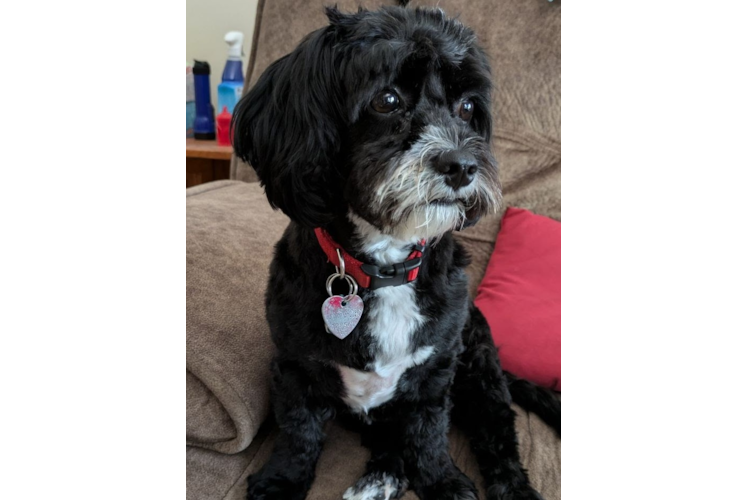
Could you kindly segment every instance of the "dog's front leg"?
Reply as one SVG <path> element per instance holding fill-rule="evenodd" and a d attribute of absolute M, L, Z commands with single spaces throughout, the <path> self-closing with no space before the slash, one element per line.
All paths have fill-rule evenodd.
<path fill-rule="evenodd" d="M 422 500 L 478 500 L 474 484 L 456 466 L 449 455 L 447 435 L 449 421 L 445 399 L 438 403 L 418 403 L 403 409 L 397 421 L 375 422 L 363 431 L 362 444 L 371 449 L 371 458 L 367 465 L 365 474 L 344 493 L 343 500 L 395 500 L 401 498 L 409 484 Z"/>
<path fill-rule="evenodd" d="M 324 437 L 323 424 L 331 415 L 331 410 L 318 399 L 311 388 L 312 380 L 296 363 L 275 361 L 273 367 L 273 383 L 272 392 L 275 416 L 280 432 L 270 458 L 260 471 L 248 478 L 247 500 L 304 500 L 314 478 L 315 467 L 320 454 Z"/>
<path fill-rule="evenodd" d="M 448 449 L 449 407 L 448 395 L 444 395 L 443 404 L 425 404 L 404 420 L 404 441 L 403 456 L 405 460 L 406 472 L 412 488 L 421 500 L 478 500 L 477 491 L 472 481 L 458 469 L 452 460 Z"/>
<path fill-rule="evenodd" d="M 362 444 L 371 450 L 371 456 L 366 467 L 366 472 L 354 485 L 347 489 L 343 496 L 343 500 L 396 500 L 402 497 L 406 490 L 408 482 L 405 475 L 404 461 L 402 455 L 402 441 L 399 437 L 400 433 L 400 427 L 397 422 L 375 422 L 362 429 Z"/>
<path fill-rule="evenodd" d="M 448 356 L 434 361 L 430 368 L 425 368 L 414 375 L 412 381 L 418 387 L 413 387 L 413 393 L 419 396 L 404 403 L 399 414 L 399 427 L 400 453 L 404 461 L 405 471 L 410 486 L 422 500 L 478 500 L 477 491 L 472 481 L 457 468 L 449 454 L 448 433 L 450 422 L 451 398 L 449 393 L 456 368 L 456 359 Z"/>

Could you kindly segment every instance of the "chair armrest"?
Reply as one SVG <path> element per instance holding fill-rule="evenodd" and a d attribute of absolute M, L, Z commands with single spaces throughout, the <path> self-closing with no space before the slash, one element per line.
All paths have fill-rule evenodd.
<path fill-rule="evenodd" d="M 271 210 L 260 184 L 235 181 L 219 181 L 187 189 L 186 226 L 186 261 L 187 399 L 187 440 L 189 444 L 227 453 L 235 453 L 247 448 L 269 411 L 270 363 L 274 350 L 265 316 L 265 290 L 274 247 L 288 223 L 287 217 L 280 212 Z"/>

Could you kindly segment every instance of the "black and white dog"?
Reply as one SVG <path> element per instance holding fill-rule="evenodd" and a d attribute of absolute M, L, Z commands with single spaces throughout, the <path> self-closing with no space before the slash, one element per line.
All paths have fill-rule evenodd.
<path fill-rule="evenodd" d="M 293 52 L 273 63 L 235 110 L 233 122 L 235 152 L 255 168 L 271 203 L 292 219 L 275 251 L 266 298 L 267 315 L 278 352 L 273 363 L 273 405 L 280 433 L 269 462 L 249 480 L 249 500 L 303 500 L 313 480 L 324 437 L 323 426 L 332 416 L 358 428 L 371 454 L 364 476 L 343 494 L 345 500 L 384 500 L 400 498 L 409 487 L 422 499 L 477 499 L 476 488 L 449 458 L 447 435 L 451 417 L 468 432 L 491 499 L 539 499 L 519 461 L 511 397 L 560 431 L 560 402 L 550 393 L 501 371 L 487 322 L 469 300 L 465 269 L 470 258 L 450 234 L 499 209 L 501 198 L 497 164 L 491 153 L 490 75 L 488 62 L 472 31 L 440 10 L 394 7 L 348 14 L 327 8 L 330 25 L 310 34 Z"/>

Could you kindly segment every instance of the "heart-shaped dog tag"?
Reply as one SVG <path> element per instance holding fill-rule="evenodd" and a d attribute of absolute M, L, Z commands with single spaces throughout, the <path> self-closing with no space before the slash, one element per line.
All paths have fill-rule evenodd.
<path fill-rule="evenodd" d="M 363 301 L 359 295 L 350 295 L 346 296 L 338 295 L 334 295 L 325 300 L 322 306 L 322 313 L 323 319 L 328 331 L 340 339 L 343 339 L 349 335 L 356 326 L 362 317 L 364 306 Z"/>

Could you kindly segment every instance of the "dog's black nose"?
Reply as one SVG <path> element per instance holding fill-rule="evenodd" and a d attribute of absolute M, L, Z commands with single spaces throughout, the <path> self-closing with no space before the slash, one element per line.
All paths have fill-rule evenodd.
<path fill-rule="evenodd" d="M 437 170 L 444 175 L 447 184 L 456 190 L 462 187 L 469 185 L 473 180 L 478 169 L 478 164 L 476 158 L 471 154 L 467 152 L 457 150 L 453 150 L 441 154 L 437 160 L 436 165 Z"/>

